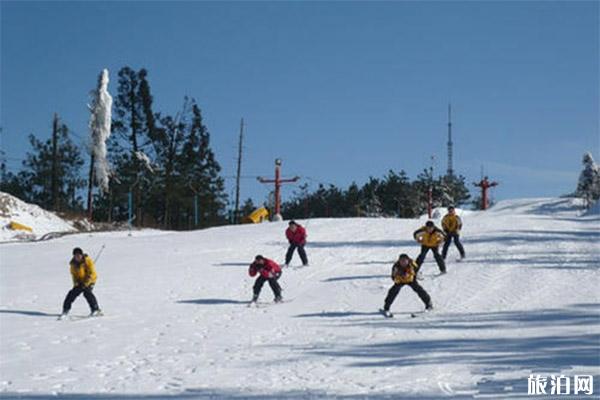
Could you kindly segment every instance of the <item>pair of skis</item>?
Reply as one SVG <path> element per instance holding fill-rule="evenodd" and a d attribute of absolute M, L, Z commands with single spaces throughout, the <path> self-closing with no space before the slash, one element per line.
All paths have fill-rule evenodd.
<path fill-rule="evenodd" d="M 412 318 L 416 318 L 417 317 L 422 316 L 427 313 L 431 312 L 431 310 L 425 310 L 423 311 L 410 313 L 410 317 Z M 380 309 L 379 308 L 379 312 L 386 318 L 393 318 L 394 316 L 395 315 L 388 310 Z"/>
<path fill-rule="evenodd" d="M 103 317 L 104 313 L 101 311 L 94 313 L 84 316 L 80 315 L 76 315 L 60 314 L 57 318 L 58 321 L 62 321 L 66 320 L 75 321 L 85 320 L 94 318 Z"/>
<path fill-rule="evenodd" d="M 264 302 L 252 301 L 248 302 L 247 307 L 250 308 L 260 308 L 287 303 L 291 301 L 291 299 L 283 299 L 279 301 L 268 302 Z"/>

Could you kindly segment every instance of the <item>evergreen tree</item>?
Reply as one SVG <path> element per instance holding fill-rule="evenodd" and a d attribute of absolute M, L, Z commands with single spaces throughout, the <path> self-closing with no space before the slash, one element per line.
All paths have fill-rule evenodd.
<path fill-rule="evenodd" d="M 152 143 L 154 148 L 155 161 L 158 166 L 156 173 L 153 190 L 153 207 L 155 219 L 160 222 L 163 227 L 168 229 L 180 227 L 176 220 L 177 212 L 180 207 L 179 201 L 184 193 L 181 187 L 176 183 L 176 171 L 178 158 L 184 138 L 185 122 L 178 117 L 165 116 L 160 119 L 160 127 L 154 130 Z M 179 182 L 184 183 L 183 179 Z"/>
<path fill-rule="evenodd" d="M 6 165 L 3 161 L 0 165 L 0 192 L 5 192 L 25 201 L 29 200 L 28 199 L 28 193 L 25 189 L 22 174 L 14 174 L 6 169 Z"/>
<path fill-rule="evenodd" d="M 127 216 L 128 193 L 132 190 L 133 196 L 135 224 L 141 227 L 144 223 L 144 209 L 148 199 L 143 193 L 149 192 L 153 178 L 144 161 L 149 151 L 149 144 L 155 132 L 155 123 L 152 107 L 153 100 L 147 78 L 147 72 L 144 68 L 137 72 L 128 67 L 123 67 L 118 74 L 118 86 L 115 100 L 112 127 L 112 134 L 108 140 L 109 158 L 114 169 L 109 191 L 105 196 L 110 196 L 109 201 L 100 201 L 100 204 L 113 204 L 108 212 L 110 219 L 124 220 Z M 118 215 L 112 216 L 113 211 Z"/>
<path fill-rule="evenodd" d="M 79 191 L 86 184 L 81 175 L 82 171 L 83 161 L 79 148 L 70 140 L 68 127 L 60 122 L 57 127 L 57 133 L 43 143 L 33 135 L 28 136 L 33 151 L 27 153 L 26 159 L 23 163 L 24 168 L 19 175 L 19 184 L 27 190 L 26 200 L 39 205 L 44 208 L 56 211 L 80 211 L 82 207 L 82 202 Z"/>
<path fill-rule="evenodd" d="M 465 177 L 461 175 L 460 176 L 452 175 L 447 175 L 438 182 L 441 188 L 442 205 L 447 206 L 451 205 L 458 206 L 467 202 L 470 198 L 470 194 L 465 182 Z"/>
<path fill-rule="evenodd" d="M 185 133 L 184 137 L 180 138 L 181 150 L 176 160 L 175 167 L 177 171 L 178 185 L 180 192 L 180 208 L 191 210 L 193 203 L 193 197 L 197 196 L 199 204 L 200 226 L 204 227 L 224 223 L 226 219 L 225 210 L 227 199 L 225 192 L 224 181 L 220 175 L 221 167 L 217 161 L 210 145 L 210 134 L 203 122 L 201 110 L 194 99 L 186 100 L 183 115 L 185 115 L 182 129 Z"/>
<path fill-rule="evenodd" d="M 241 218 L 247 217 L 249 215 L 258 207 L 254 205 L 254 204 L 251 198 L 249 198 L 245 200 L 240 208 L 240 214 Z"/>
<path fill-rule="evenodd" d="M 582 161 L 583 165 L 583 170 L 581 171 L 576 192 L 576 195 L 581 197 L 584 199 L 586 208 L 590 208 L 594 201 L 600 199 L 600 165 L 596 164 L 590 152 L 586 152 L 583 157 Z"/>

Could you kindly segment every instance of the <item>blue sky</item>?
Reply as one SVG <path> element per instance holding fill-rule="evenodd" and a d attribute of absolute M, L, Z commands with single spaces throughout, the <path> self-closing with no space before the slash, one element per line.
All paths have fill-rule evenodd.
<path fill-rule="evenodd" d="M 108 89 L 115 94 L 116 73 L 122 66 L 147 69 L 157 112 L 177 113 L 185 95 L 195 97 L 202 108 L 224 176 L 234 176 L 239 120 L 244 117 L 247 123 L 242 195 L 263 202 L 270 188 L 255 181 L 254 175 L 272 176 L 274 158 L 282 157 L 284 176 L 300 175 L 312 190 L 320 183 L 343 185 L 382 176 L 390 169 L 404 169 L 412 178 L 429 165 L 433 154 L 437 173 L 446 170 L 447 105 L 453 103 L 454 170 L 471 182 L 480 178 L 481 168 L 501 184 L 494 192 L 495 199 L 560 195 L 574 190 L 584 151 L 590 151 L 599 160 L 599 2 L 580 2 L 401 2 L 23 2 L 1 1 L 0 123 L 2 127 L 2 148 L 7 152 L 9 168 L 16 170 L 29 147 L 26 135 L 49 136 L 54 111 L 77 133 L 80 144 L 87 135 L 87 98 L 102 68 L 108 68 L 113 79 Z M 298 188 L 292 185 L 282 192 L 285 198 Z M 232 194 L 234 179 L 227 179 L 228 194 Z"/>

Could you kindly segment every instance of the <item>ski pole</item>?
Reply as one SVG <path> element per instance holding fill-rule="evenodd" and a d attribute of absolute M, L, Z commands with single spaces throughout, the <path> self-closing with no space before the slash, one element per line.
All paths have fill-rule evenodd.
<path fill-rule="evenodd" d="M 94 260 L 94 264 L 96 264 L 102 253 L 105 247 L 105 245 L 104 243 L 96 256 Z"/>

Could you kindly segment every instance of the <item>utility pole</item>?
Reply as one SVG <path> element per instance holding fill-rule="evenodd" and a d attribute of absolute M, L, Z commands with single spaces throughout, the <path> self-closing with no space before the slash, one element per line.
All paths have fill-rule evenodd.
<path fill-rule="evenodd" d="M 242 117 L 240 124 L 240 129 L 238 151 L 236 183 L 235 206 L 233 222 L 236 224 L 239 223 L 239 211 L 240 189 L 241 166 L 242 162 L 243 140 L 244 119 Z"/>
<path fill-rule="evenodd" d="M 451 103 L 448 106 L 448 139 L 447 146 L 448 156 L 447 175 L 450 179 L 454 175 L 453 167 L 453 149 L 452 134 L 451 111 Z"/>
<path fill-rule="evenodd" d="M 53 211 L 59 211 L 58 180 L 58 135 L 59 123 L 58 116 L 55 112 L 53 119 L 52 140 L 52 156 L 51 179 L 51 187 L 52 205 Z"/>
<path fill-rule="evenodd" d="M 428 208 L 427 206 L 428 214 L 428 218 L 430 219 L 432 218 L 433 200 L 433 176 L 434 166 L 435 156 L 432 155 L 431 158 L 430 175 L 430 179 L 428 191 Z"/>
<path fill-rule="evenodd" d="M 187 184 L 194 194 L 194 199 L 193 203 L 194 207 L 194 227 L 198 229 L 199 221 L 199 209 L 198 202 L 199 194 L 198 196 L 199 189 L 197 189 L 191 182 Z"/>
<path fill-rule="evenodd" d="M 300 178 L 297 176 L 293 178 L 285 179 L 281 179 L 280 174 L 280 170 L 282 162 L 281 159 L 275 159 L 275 179 L 267 179 L 260 177 L 257 178 L 259 182 L 264 183 L 275 183 L 275 212 L 272 219 L 274 221 L 281 221 L 282 219 L 280 207 L 281 207 L 280 190 L 281 185 L 285 183 L 290 183 L 298 181 Z"/>
<path fill-rule="evenodd" d="M 93 199 L 92 193 L 93 189 L 94 165 L 95 159 L 93 149 L 91 152 L 90 161 L 89 179 L 88 186 L 88 197 L 87 201 L 88 221 L 92 223 L 93 213 L 92 205 Z"/>

